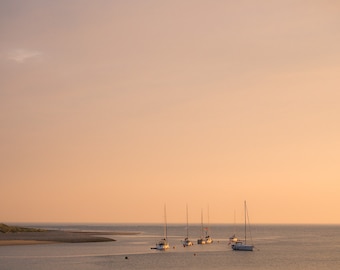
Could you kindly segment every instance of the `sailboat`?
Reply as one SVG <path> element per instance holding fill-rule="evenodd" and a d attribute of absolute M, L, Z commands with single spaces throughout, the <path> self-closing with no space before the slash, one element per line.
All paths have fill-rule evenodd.
<path fill-rule="evenodd" d="M 213 241 L 209 234 L 209 227 L 210 223 L 209 216 L 209 206 L 208 208 L 208 225 L 205 229 L 205 235 L 206 233 L 205 238 L 205 240 L 206 244 L 210 244 L 214 242 Z"/>
<path fill-rule="evenodd" d="M 189 239 L 189 233 L 188 218 L 188 205 L 186 205 L 186 219 L 187 223 L 186 230 L 186 237 L 182 242 L 182 243 L 184 247 L 188 246 L 192 246 L 193 244 Z"/>
<path fill-rule="evenodd" d="M 208 229 L 206 229 L 206 233 L 205 240 L 206 244 L 210 244 L 214 242 L 213 241 L 212 239 L 208 234 Z"/>
<path fill-rule="evenodd" d="M 197 240 L 197 244 L 202 244 L 200 245 L 206 244 L 206 240 L 204 236 L 203 235 L 203 210 L 201 210 L 201 238 Z"/>
<path fill-rule="evenodd" d="M 166 210 L 166 205 L 164 205 L 164 238 L 159 241 L 156 243 L 156 247 L 154 249 L 160 250 L 164 250 L 169 249 L 170 246 L 167 239 L 167 227 Z"/>
<path fill-rule="evenodd" d="M 244 205 L 245 221 L 244 234 L 245 232 L 245 238 L 244 242 L 243 242 L 239 240 L 233 241 L 231 245 L 232 249 L 236 251 L 253 251 L 253 245 L 247 245 L 247 219 L 249 224 L 249 222 L 248 213 L 246 201 L 244 201 Z"/>
<path fill-rule="evenodd" d="M 233 244 L 231 243 L 235 243 L 239 240 L 238 239 L 235 234 L 235 233 L 233 235 L 229 237 L 229 245 Z M 236 224 L 236 213 L 234 209 L 234 232 L 235 232 Z"/>

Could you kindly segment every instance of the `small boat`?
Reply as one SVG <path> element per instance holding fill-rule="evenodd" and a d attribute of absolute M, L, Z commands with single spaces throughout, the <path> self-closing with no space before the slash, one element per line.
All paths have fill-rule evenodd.
<path fill-rule="evenodd" d="M 165 250 L 170 248 L 168 247 L 170 247 L 168 242 L 166 238 L 163 239 L 162 239 L 156 244 L 156 248 L 154 249 L 161 250 Z"/>
<path fill-rule="evenodd" d="M 229 237 L 229 244 L 227 245 L 230 245 L 237 242 L 238 241 L 238 237 L 237 239 L 235 232 L 233 235 Z M 234 233 L 236 229 L 236 213 L 234 210 Z"/>
<path fill-rule="evenodd" d="M 202 235 L 204 234 L 203 231 L 204 231 L 203 226 L 203 210 L 201 210 L 201 238 L 197 240 L 197 244 L 203 245 L 206 244 L 206 238 Z"/>
<path fill-rule="evenodd" d="M 188 240 L 190 239 L 186 237 L 182 242 L 182 243 L 184 247 L 188 246 L 192 246 L 193 245 L 192 241 Z"/>
<path fill-rule="evenodd" d="M 164 204 L 164 238 L 159 241 L 156 243 L 156 247 L 151 249 L 162 250 L 166 250 L 170 248 L 169 241 L 168 243 L 167 236 L 167 226 L 166 211 L 166 207 Z"/>
<path fill-rule="evenodd" d="M 206 244 L 210 244 L 214 242 L 213 241 L 212 238 L 208 235 L 206 235 L 205 240 Z"/>
<path fill-rule="evenodd" d="M 208 209 L 208 225 L 205 229 L 205 243 L 207 244 L 211 244 L 213 243 L 213 239 L 210 237 L 209 232 L 210 219 L 209 212 L 209 206 Z"/>
<path fill-rule="evenodd" d="M 236 251 L 253 251 L 254 246 L 252 245 L 247 244 L 247 220 L 249 220 L 248 215 L 248 213 L 246 201 L 244 203 L 245 221 L 245 238 L 244 242 L 238 240 L 234 235 L 233 240 L 235 239 L 235 241 L 232 241 L 231 244 L 232 249 Z M 249 221 L 248 222 L 249 224 Z"/>
<path fill-rule="evenodd" d="M 188 204 L 186 207 L 186 217 L 187 221 L 186 230 L 186 238 L 182 241 L 181 241 L 184 247 L 188 246 L 192 246 L 193 244 L 189 239 L 189 233 L 188 218 Z"/>
<path fill-rule="evenodd" d="M 238 239 L 235 234 L 229 237 L 229 244 L 234 243 L 235 243 L 239 240 Z"/>
<path fill-rule="evenodd" d="M 248 244 L 241 242 L 243 241 L 238 241 L 232 244 L 232 249 L 236 251 L 253 251 L 253 245 L 246 245 Z"/>
<path fill-rule="evenodd" d="M 197 244 L 204 245 L 206 244 L 205 239 L 203 238 L 201 238 L 197 240 Z"/>

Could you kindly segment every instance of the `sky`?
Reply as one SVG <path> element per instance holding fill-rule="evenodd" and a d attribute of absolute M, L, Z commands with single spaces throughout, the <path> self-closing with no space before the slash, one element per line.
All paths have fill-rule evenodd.
<path fill-rule="evenodd" d="M 198 223 L 203 209 L 205 222 L 214 223 L 230 223 L 243 221 L 243 201 L 247 201 L 251 223 L 339 223 L 340 187 L 339 155 L 340 151 L 340 3 L 336 0 L 211 0 L 111 0 L 59 0 L 0 0 L 0 222 L 55 222 L 162 223 L 166 203 L 168 223 L 186 223 L 186 203 L 189 208 L 189 222 Z"/>

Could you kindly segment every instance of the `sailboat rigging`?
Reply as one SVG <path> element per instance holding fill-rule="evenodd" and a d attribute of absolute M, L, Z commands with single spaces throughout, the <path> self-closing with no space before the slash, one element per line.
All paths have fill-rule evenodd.
<path fill-rule="evenodd" d="M 234 240 L 231 245 L 231 246 L 233 250 L 240 251 L 253 251 L 253 245 L 248 245 L 247 242 L 247 220 L 249 225 L 249 219 L 247 207 L 246 201 L 244 201 L 244 212 L 245 218 L 244 235 L 244 244 L 242 241 L 238 240 L 234 242 Z"/>
<path fill-rule="evenodd" d="M 203 235 L 203 210 L 201 210 L 201 238 L 197 240 L 197 244 L 202 244 L 200 245 L 206 244 L 206 241 Z"/>
<path fill-rule="evenodd" d="M 182 242 L 182 243 L 184 247 L 188 246 L 192 246 L 193 244 L 189 239 L 189 233 L 188 218 L 188 205 L 186 205 L 186 223 L 187 221 L 186 230 L 186 237 Z"/>
<path fill-rule="evenodd" d="M 229 237 L 229 245 L 233 243 L 236 243 L 238 240 L 238 238 L 237 238 L 235 233 L 236 229 L 236 212 L 234 209 L 234 225 L 233 227 L 234 233 L 233 235 Z"/>
<path fill-rule="evenodd" d="M 213 243 L 212 237 L 211 239 L 209 232 L 210 220 L 209 209 L 209 205 L 208 207 L 208 225 L 205 229 L 205 240 L 206 244 L 210 244 Z"/>
<path fill-rule="evenodd" d="M 170 246 L 167 239 L 167 226 L 166 209 L 166 205 L 164 205 L 164 238 L 160 240 L 160 241 L 156 243 L 156 247 L 152 249 L 163 250 L 169 249 Z"/>

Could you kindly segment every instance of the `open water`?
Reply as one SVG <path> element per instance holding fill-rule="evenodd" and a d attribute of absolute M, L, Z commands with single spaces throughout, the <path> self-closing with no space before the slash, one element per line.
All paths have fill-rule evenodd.
<path fill-rule="evenodd" d="M 340 225 L 256 225 L 251 227 L 252 238 L 255 248 L 253 252 L 232 251 L 228 243 L 228 238 L 235 232 L 240 237 L 243 231 L 242 226 L 224 225 L 210 225 L 210 234 L 215 242 L 210 245 L 195 245 L 191 247 L 183 247 L 180 241 L 185 237 L 186 231 L 185 225 L 168 225 L 168 236 L 171 247 L 169 251 L 159 251 L 151 249 L 162 236 L 163 230 L 162 225 L 115 225 L 103 224 L 99 225 L 65 224 L 24 224 L 34 227 L 40 227 L 53 229 L 76 230 L 107 231 L 138 232 L 138 235 L 120 235 L 110 236 L 118 241 L 99 243 L 64 244 L 33 245 L 29 246 L 0 246 L 0 270 L 38 270 L 42 269 L 53 270 L 61 269 L 70 270 L 125 269 L 229 269 L 235 270 L 252 269 L 274 269 L 278 270 L 285 269 L 331 270 L 340 269 Z M 200 225 L 191 225 L 188 237 L 195 242 L 200 235 Z"/>

